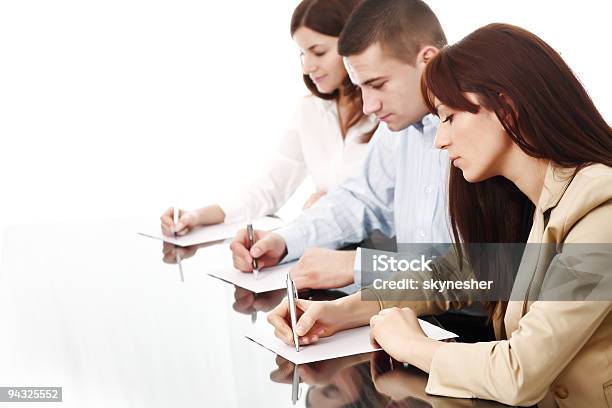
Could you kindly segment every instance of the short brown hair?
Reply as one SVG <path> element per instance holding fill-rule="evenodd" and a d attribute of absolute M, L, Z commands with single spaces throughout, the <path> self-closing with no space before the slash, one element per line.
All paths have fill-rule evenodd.
<path fill-rule="evenodd" d="M 355 55 L 360 53 L 373 44 L 378 43 L 393 56 L 403 61 L 413 64 L 418 53 L 424 46 L 430 45 L 440 49 L 447 44 L 447 39 L 437 17 L 427 4 L 420 0 L 364 0 L 353 12 L 342 33 L 339 40 L 339 53 L 343 56 Z"/>

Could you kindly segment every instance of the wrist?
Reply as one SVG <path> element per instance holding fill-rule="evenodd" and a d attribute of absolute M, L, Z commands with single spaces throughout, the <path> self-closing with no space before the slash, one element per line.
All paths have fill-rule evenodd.
<path fill-rule="evenodd" d="M 206 216 L 206 211 L 207 207 L 203 207 L 205 208 L 200 208 L 196 210 L 194 210 L 196 223 L 197 224 L 193 226 L 198 226 L 203 225 L 203 221 Z"/>
<path fill-rule="evenodd" d="M 342 255 L 344 256 L 343 261 L 342 268 L 344 272 L 344 276 L 348 277 L 353 278 L 354 274 L 354 265 L 355 261 L 356 251 L 340 251 L 345 253 Z"/>
<path fill-rule="evenodd" d="M 368 325 L 371 317 L 375 315 L 379 312 L 379 307 L 376 302 L 362 301 L 360 297 L 360 292 L 341 298 L 335 300 L 331 302 L 336 312 L 340 318 L 340 330 L 343 330 L 361 326 Z"/>
<path fill-rule="evenodd" d="M 412 365 L 427 373 L 430 373 L 433 358 L 437 350 L 445 345 L 446 343 L 424 336 L 423 337 L 419 336 L 410 342 L 411 346 L 406 348 L 400 360 L 404 363 Z"/>
<path fill-rule="evenodd" d="M 272 232 L 271 231 L 271 236 L 279 243 L 280 253 L 279 259 L 279 263 L 288 255 L 287 245 L 283 237 L 276 233 Z"/>
<path fill-rule="evenodd" d="M 221 207 L 217 204 L 208 206 L 195 210 L 197 226 L 204 225 L 209 225 L 216 224 L 224 222 L 225 218 L 225 214 Z"/>

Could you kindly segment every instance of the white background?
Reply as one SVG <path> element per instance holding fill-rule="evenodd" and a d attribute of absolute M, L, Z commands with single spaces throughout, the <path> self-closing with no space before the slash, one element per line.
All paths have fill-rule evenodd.
<path fill-rule="evenodd" d="M 107 0 L 103 1 L 63 0 L 3 0 L 0 6 L 0 227 L 43 222 L 110 219 L 136 215 L 156 218 L 163 209 L 173 204 L 189 207 L 208 204 L 221 194 L 231 194 L 243 179 L 265 164 L 267 152 L 274 148 L 300 95 L 306 92 L 302 83 L 297 49 L 289 35 L 289 20 L 296 1 L 260 1 L 244 0 L 227 2 Z M 428 1 L 438 15 L 451 43 L 488 22 L 509 22 L 534 31 L 560 52 L 587 88 L 602 113 L 609 120 L 612 113 L 612 103 L 606 93 L 610 91 L 609 20 L 604 1 L 561 2 L 557 1 Z M 293 205 L 296 210 L 310 191 L 305 186 Z"/>

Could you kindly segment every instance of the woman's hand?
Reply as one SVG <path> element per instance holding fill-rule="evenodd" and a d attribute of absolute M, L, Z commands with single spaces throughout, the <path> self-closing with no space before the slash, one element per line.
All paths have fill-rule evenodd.
<path fill-rule="evenodd" d="M 298 299 L 296 303 L 296 310 L 298 318 L 296 328 L 296 333 L 299 337 L 298 340 L 300 345 L 312 344 L 320 339 L 318 338 L 330 336 L 341 329 L 341 324 L 345 318 L 344 314 L 336 304 L 332 301 L 311 301 Z M 276 336 L 288 345 L 294 344 L 287 299 L 285 298 L 279 305 L 268 314 L 268 322 L 274 326 Z"/>
<path fill-rule="evenodd" d="M 399 361 L 411 364 L 426 372 L 429 372 L 434 353 L 444 343 L 428 338 L 422 329 L 416 315 L 412 309 L 408 308 L 401 309 L 397 308 L 384 309 L 370 319 L 371 332 L 370 333 L 370 339 L 373 345 L 381 347 L 393 358 Z"/>
<path fill-rule="evenodd" d="M 330 336 L 339 331 L 367 325 L 370 318 L 380 310 L 377 302 L 361 301 L 361 293 L 356 293 L 351 295 L 330 301 L 311 301 L 298 299 L 296 303 L 296 310 L 298 317 L 296 332 L 300 344 L 309 344 L 315 342 L 320 338 Z M 275 327 L 275 335 L 289 345 L 293 345 L 293 334 L 291 327 L 287 298 L 285 298 L 277 307 L 268 314 L 268 322 Z"/>
<path fill-rule="evenodd" d="M 174 224 L 173 215 L 174 208 L 170 207 L 160 216 L 162 233 L 167 236 L 173 236 L 175 233 L 180 236 L 185 235 L 195 227 L 199 225 L 199 217 L 197 211 L 188 211 L 179 209 L 179 219 L 177 225 Z"/>

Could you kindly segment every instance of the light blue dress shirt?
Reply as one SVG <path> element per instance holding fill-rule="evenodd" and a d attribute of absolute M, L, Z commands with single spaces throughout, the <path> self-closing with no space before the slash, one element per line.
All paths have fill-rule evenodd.
<path fill-rule="evenodd" d="M 383 122 L 373 136 L 369 151 L 360 174 L 348 179 L 337 188 L 324 196 L 316 205 L 305 211 L 293 222 L 275 231 L 285 240 L 288 253 L 283 262 L 299 258 L 307 247 L 321 247 L 335 249 L 363 241 L 374 231 L 378 230 L 388 237 L 396 237 L 397 243 L 451 243 L 447 206 L 447 198 L 449 163 L 446 151 L 435 148 L 434 141 L 439 119 L 432 115 L 427 115 L 421 121 L 399 132 L 391 132 Z M 355 273 L 355 284 L 360 285 L 360 273 Z"/>

